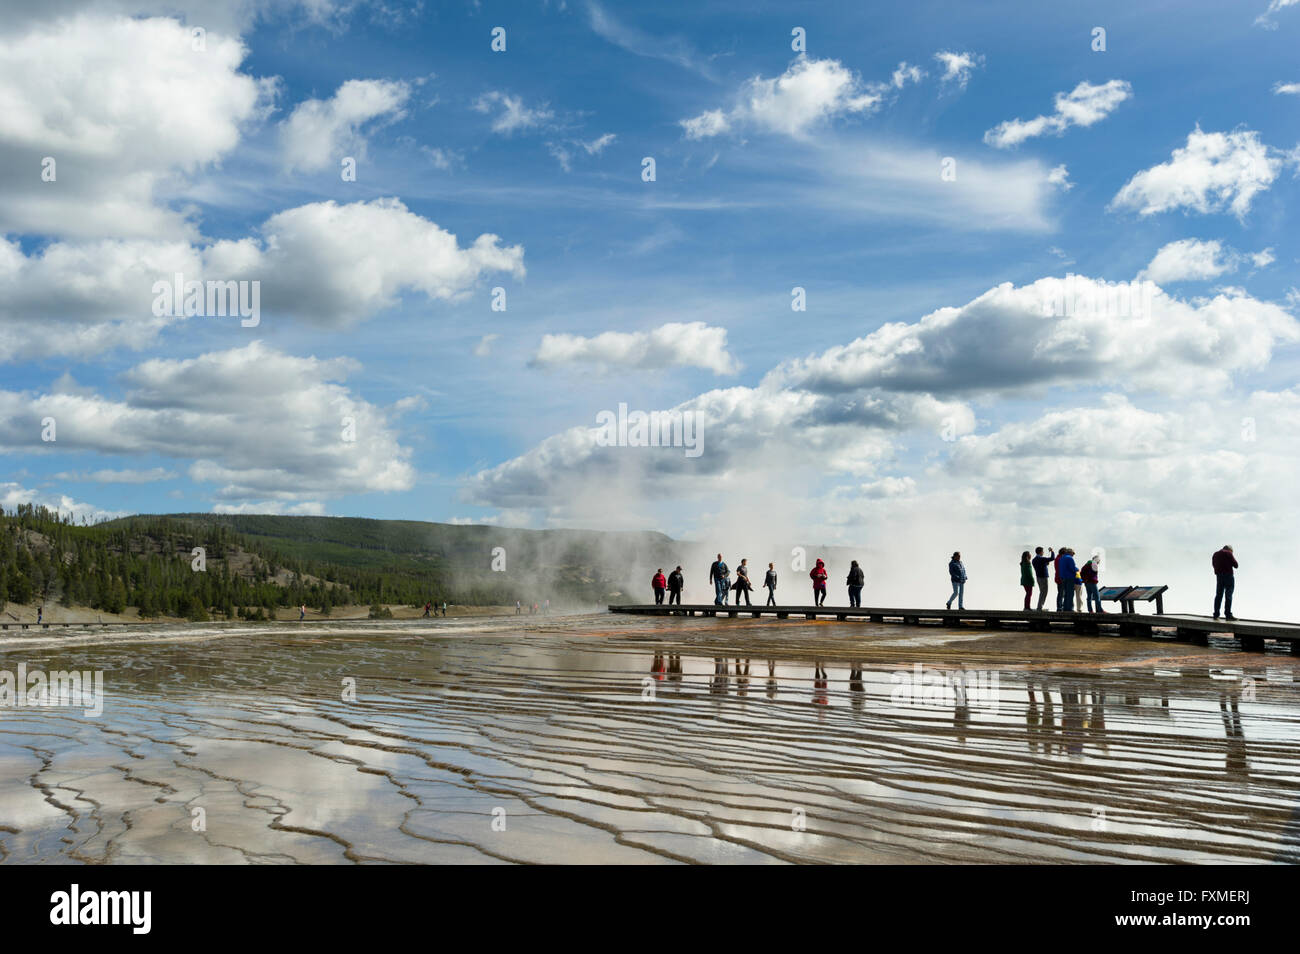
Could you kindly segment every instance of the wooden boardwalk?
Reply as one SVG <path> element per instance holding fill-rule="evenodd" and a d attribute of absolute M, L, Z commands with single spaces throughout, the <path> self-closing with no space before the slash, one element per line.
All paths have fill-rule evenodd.
<path fill-rule="evenodd" d="M 993 629 L 1018 628 L 1044 632 L 1064 630 L 1090 634 L 1112 633 L 1124 636 L 1155 637 L 1157 632 L 1199 645 L 1207 645 L 1210 634 L 1236 638 L 1245 651 L 1264 652 L 1267 639 L 1287 644 L 1291 653 L 1300 656 L 1300 624 L 1259 620 L 1216 620 L 1207 616 L 1173 614 L 1028 612 L 1021 610 L 953 610 L 941 608 L 907 608 L 820 606 L 747 606 L 703 604 L 668 605 L 652 604 L 609 605 L 609 612 L 657 616 L 763 617 L 789 618 L 953 626 L 974 624 Z"/>

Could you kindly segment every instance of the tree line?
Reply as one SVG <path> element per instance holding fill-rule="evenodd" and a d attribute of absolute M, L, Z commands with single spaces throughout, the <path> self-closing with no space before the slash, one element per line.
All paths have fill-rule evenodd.
<path fill-rule="evenodd" d="M 223 522 L 144 516 L 102 524 L 82 525 L 45 507 L 23 504 L 8 512 L 0 507 L 0 610 L 8 603 L 83 606 L 115 614 L 135 606 L 142 617 L 181 617 L 198 621 L 214 618 L 262 618 L 279 607 L 309 606 L 327 615 L 335 606 L 398 604 L 421 606 L 427 601 L 471 605 L 512 605 L 516 599 L 536 598 L 533 588 L 483 572 L 463 581 L 443 580 L 435 570 L 404 565 L 358 568 L 286 553 L 235 531 Z M 548 597 L 600 598 L 583 587 L 562 586 Z M 206 567 L 200 572 L 193 567 L 195 547 L 203 548 Z"/>

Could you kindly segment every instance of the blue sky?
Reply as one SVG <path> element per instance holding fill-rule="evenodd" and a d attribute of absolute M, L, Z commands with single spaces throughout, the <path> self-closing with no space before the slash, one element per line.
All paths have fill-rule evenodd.
<path fill-rule="evenodd" d="M 22 106 L 0 114 L 3 364 L 0 503 L 41 502 L 84 514 L 227 509 L 546 525 L 637 526 L 688 536 L 740 526 L 759 507 L 782 528 L 851 543 L 898 532 L 937 512 L 1024 538 L 1068 499 L 1072 532 L 1126 546 L 1161 538 L 1189 545 L 1224 526 L 1277 546 L 1300 411 L 1296 393 L 1296 175 L 1300 133 L 1299 4 L 1259 3 L 704 4 L 406 4 L 251 2 L 227 6 L 71 1 L 19 6 L 0 38 L 0 97 Z M 198 316 L 153 323 L 147 287 L 179 261 L 198 279 L 261 281 L 261 324 Z M 622 402 L 634 409 L 696 411 L 705 423 L 705 453 L 691 463 L 674 448 L 598 447 L 587 429 Z M 1157 313 L 1036 320 L 1034 303 L 1069 272 L 1096 283 L 1151 280 Z M 348 413 L 358 421 L 358 439 L 341 449 L 334 430 Z M 55 182 L 39 178 L 45 156 L 61 161 Z M 182 49 L 196 26 L 206 30 L 204 50 Z M 40 440 L 43 417 L 58 420 L 57 440 Z M 356 181 L 340 177 L 342 158 L 357 159 Z M 806 290 L 807 311 L 791 311 L 794 287 Z M 495 287 L 506 289 L 506 311 L 490 309 Z M 504 27 L 506 50 L 491 50 L 493 28 Z M 792 28 L 803 27 L 807 49 L 792 50 Z"/>

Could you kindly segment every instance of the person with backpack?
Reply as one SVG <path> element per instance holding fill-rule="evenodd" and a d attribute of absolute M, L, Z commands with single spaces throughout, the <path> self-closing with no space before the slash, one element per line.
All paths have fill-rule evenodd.
<path fill-rule="evenodd" d="M 961 560 L 961 555 L 959 551 L 953 553 L 949 565 L 950 581 L 953 587 L 952 594 L 947 601 L 946 608 L 951 609 L 951 605 L 954 599 L 957 600 L 959 610 L 964 610 L 964 585 L 968 578 L 964 564 Z"/>
<path fill-rule="evenodd" d="M 849 602 L 850 607 L 861 607 L 861 594 L 865 581 L 865 575 L 857 560 L 852 560 L 850 569 L 846 578 L 846 584 L 848 588 Z"/>
<path fill-rule="evenodd" d="M 1234 570 L 1239 567 L 1232 546 L 1226 545 L 1212 555 L 1212 565 L 1216 578 L 1216 593 L 1214 603 L 1214 620 L 1219 618 L 1221 604 L 1226 600 L 1225 611 L 1225 618 L 1230 621 L 1237 619 L 1232 612 L 1232 603 L 1235 586 Z"/>
<path fill-rule="evenodd" d="M 727 565 L 723 560 L 721 552 L 719 553 L 715 562 L 710 566 L 709 581 L 715 588 L 715 605 L 726 605 L 728 596 L 730 571 Z"/>
<path fill-rule="evenodd" d="M 768 568 L 765 575 L 764 586 L 768 589 L 769 594 L 765 605 L 776 605 L 775 596 L 774 596 L 777 585 L 777 574 L 774 568 L 774 563 L 769 562 Z"/>
<path fill-rule="evenodd" d="M 814 606 L 823 606 L 826 597 L 828 573 L 823 560 L 818 558 L 814 569 L 809 572 L 813 583 Z"/>
<path fill-rule="evenodd" d="M 1078 569 L 1074 561 L 1072 548 L 1064 547 L 1059 553 L 1057 560 L 1058 612 L 1073 612 L 1075 580 L 1078 574 Z"/>
<path fill-rule="evenodd" d="M 749 594 L 752 589 L 748 574 L 747 558 L 743 558 L 736 572 L 737 578 L 734 587 L 736 593 L 735 600 L 735 605 L 739 607 L 742 594 L 744 597 L 746 605 L 752 605 Z"/>
<path fill-rule="evenodd" d="M 667 582 L 666 578 L 661 568 L 659 568 L 653 577 L 651 582 L 656 605 L 662 605 Z"/>
<path fill-rule="evenodd" d="M 1035 572 L 1029 551 L 1023 551 L 1020 566 L 1020 584 L 1024 591 L 1024 600 L 1023 611 L 1030 612 L 1030 602 L 1034 587 Z"/>
<path fill-rule="evenodd" d="M 675 569 L 667 578 L 667 584 L 669 595 L 669 605 L 677 604 L 681 606 L 681 595 L 684 584 L 684 576 L 682 572 L 682 568 L 679 564 Z"/>

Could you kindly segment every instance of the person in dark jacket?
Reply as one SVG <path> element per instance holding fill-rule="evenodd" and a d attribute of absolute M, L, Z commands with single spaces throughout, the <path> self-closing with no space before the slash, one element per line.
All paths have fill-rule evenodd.
<path fill-rule="evenodd" d="M 1040 546 L 1035 549 L 1035 555 L 1032 561 L 1032 565 L 1039 590 L 1039 597 L 1036 610 L 1042 612 L 1048 593 L 1048 567 L 1053 565 L 1056 554 L 1054 549 L 1049 548 L 1049 555 L 1044 555 L 1044 548 Z"/>
<path fill-rule="evenodd" d="M 749 579 L 749 570 L 746 558 L 742 560 L 736 571 L 737 578 L 734 587 L 736 593 L 735 600 L 735 605 L 739 607 L 742 595 L 744 597 L 746 605 L 752 605 L 749 594 L 752 589 L 752 585 Z"/>
<path fill-rule="evenodd" d="M 682 568 L 680 565 L 667 577 L 667 587 L 669 594 L 669 605 L 677 604 L 681 606 L 681 595 L 684 584 L 684 576 L 682 572 Z"/>
<path fill-rule="evenodd" d="M 1024 611 L 1030 611 L 1030 603 L 1034 586 L 1034 569 L 1029 551 L 1023 551 L 1020 566 L 1020 584 L 1024 591 Z"/>
<path fill-rule="evenodd" d="M 1232 612 L 1232 604 L 1235 581 L 1234 571 L 1239 565 L 1234 555 L 1233 547 L 1226 545 L 1220 550 L 1215 552 L 1212 557 L 1212 565 L 1216 578 L 1216 593 L 1214 603 L 1214 619 L 1219 619 L 1221 603 L 1225 604 L 1225 618 L 1231 621 L 1236 619 Z"/>
<path fill-rule="evenodd" d="M 826 597 L 826 592 L 828 575 L 823 559 L 817 559 L 814 569 L 809 572 L 813 583 L 813 593 L 816 607 L 823 605 Z"/>
<path fill-rule="evenodd" d="M 710 565 L 709 578 L 710 582 L 715 588 L 715 605 L 726 605 L 728 596 L 730 571 L 719 552 L 716 562 Z"/>
<path fill-rule="evenodd" d="M 655 599 L 655 604 L 660 605 L 663 603 L 666 586 L 666 578 L 661 567 L 656 572 L 651 581 Z"/>
<path fill-rule="evenodd" d="M 856 607 L 861 607 L 861 594 L 865 581 L 865 576 L 863 571 L 856 560 L 853 560 L 846 579 L 849 597 L 849 606 Z"/>
<path fill-rule="evenodd" d="M 964 609 L 964 585 L 967 580 L 967 574 L 959 552 L 954 552 L 948 566 L 953 589 L 952 594 L 947 602 L 946 606 L 949 610 L 954 599 L 958 602 L 959 611 Z"/>
<path fill-rule="evenodd" d="M 1057 560 L 1058 612 L 1073 612 L 1074 588 L 1078 570 L 1073 558 L 1073 550 L 1067 547 L 1061 550 Z"/>
<path fill-rule="evenodd" d="M 764 585 L 769 591 L 766 605 L 776 605 L 774 593 L 777 586 L 777 574 L 774 568 L 774 563 L 770 562 L 765 576 Z"/>

